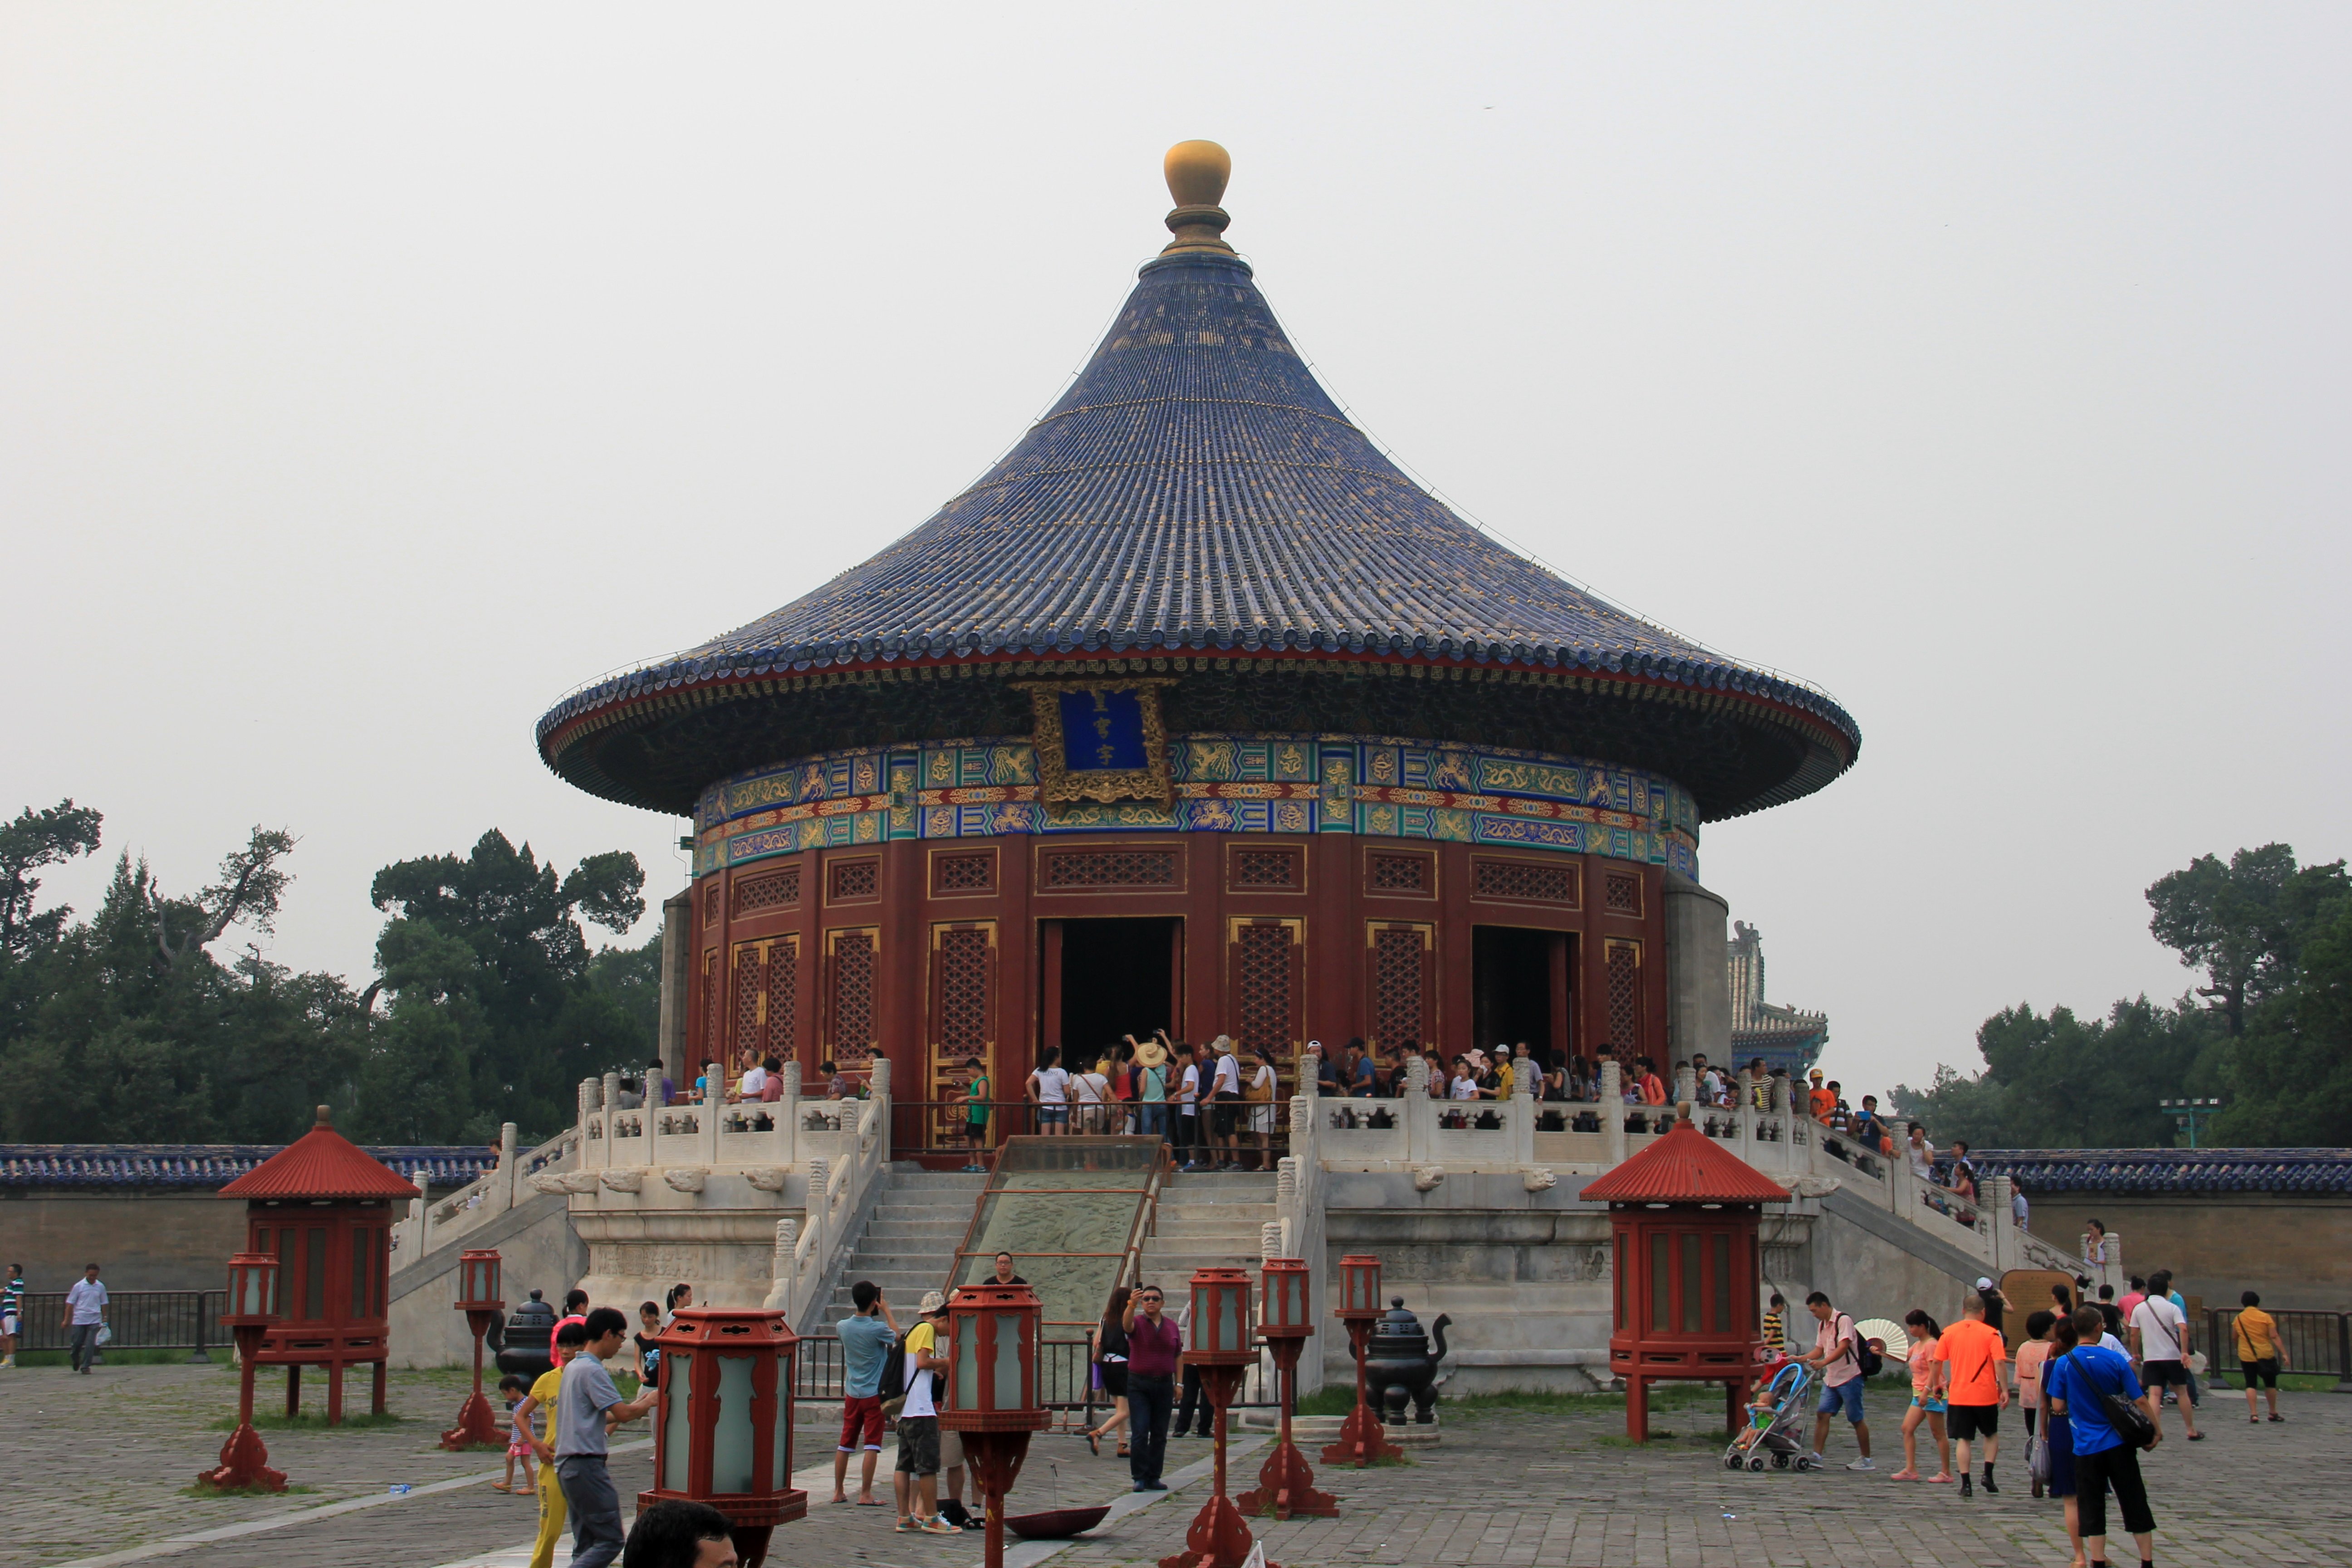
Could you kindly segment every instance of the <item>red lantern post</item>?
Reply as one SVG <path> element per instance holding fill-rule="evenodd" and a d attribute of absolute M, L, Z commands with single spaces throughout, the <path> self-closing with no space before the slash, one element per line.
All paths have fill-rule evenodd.
<path fill-rule="evenodd" d="M 655 1487 L 637 1495 L 640 1510 L 669 1499 L 703 1502 L 727 1516 L 742 1568 L 761 1568 L 775 1527 L 805 1517 L 808 1494 L 792 1486 L 793 1369 L 798 1340 L 782 1314 L 757 1309 L 680 1308 L 654 1342 L 663 1354 L 656 1418 Z"/>
<path fill-rule="evenodd" d="M 1341 1297 L 1337 1314 L 1346 1325 L 1356 1368 L 1357 1403 L 1340 1429 L 1339 1440 L 1324 1448 L 1321 1461 L 1327 1465 L 1352 1464 L 1359 1468 L 1383 1458 L 1402 1459 L 1403 1451 L 1385 1438 L 1379 1412 L 1369 1403 L 1365 1363 L 1370 1338 L 1381 1315 L 1381 1261 L 1373 1255 L 1351 1255 L 1341 1258 Z"/>
<path fill-rule="evenodd" d="M 1204 1268 L 1192 1276 L 1191 1344 L 1184 1352 L 1183 1364 L 1199 1369 L 1202 1392 L 1214 1414 L 1214 1457 L 1213 1493 L 1188 1530 L 1185 1551 L 1160 1560 L 1159 1568 L 1241 1568 L 1251 1553 L 1255 1539 L 1227 1492 L 1228 1408 L 1247 1368 L 1258 1359 L 1252 1321 L 1251 1284 L 1244 1269 Z"/>
<path fill-rule="evenodd" d="M 461 1407 L 457 1426 L 442 1434 L 439 1446 L 453 1452 L 483 1446 L 504 1446 L 507 1436 L 482 1390 L 483 1340 L 493 1317 L 504 1305 L 499 1296 L 501 1258 L 496 1250 L 465 1250 L 459 1258 L 459 1297 L 453 1306 L 467 1315 L 474 1341 L 472 1390 Z"/>
<path fill-rule="evenodd" d="M 941 1427 L 961 1434 L 967 1464 L 984 1501 L 984 1563 L 987 1568 L 1002 1568 L 1003 1558 L 1003 1500 L 1015 1482 L 1034 1432 L 1045 1429 L 1051 1422 L 1038 1394 L 1037 1355 L 1042 1331 L 1042 1303 L 1028 1286 L 984 1284 L 960 1288 L 950 1297 L 945 1344 L 934 1351 L 947 1358 L 946 1401 L 939 1409 Z"/>
<path fill-rule="evenodd" d="M 1245 1514 L 1256 1516 L 1271 1509 L 1277 1520 L 1286 1521 L 1297 1515 L 1335 1518 L 1339 1511 L 1336 1498 L 1313 1488 L 1313 1471 L 1292 1438 L 1296 1369 L 1306 1340 L 1312 1335 L 1307 1264 L 1298 1259 L 1266 1259 L 1262 1266 L 1263 1290 L 1259 1334 L 1275 1359 L 1280 1381 L 1280 1429 L 1278 1438 L 1261 1468 L 1258 1488 L 1237 1498 L 1236 1506 Z"/>
<path fill-rule="evenodd" d="M 233 1336 L 238 1351 L 240 1366 L 239 1424 L 220 1451 L 220 1466 L 200 1475 L 198 1483 L 223 1489 L 250 1489 L 276 1492 L 285 1490 L 286 1475 L 268 1466 L 267 1447 L 251 1424 L 256 1357 L 268 1331 L 278 1321 L 276 1258 L 262 1253 L 238 1252 L 229 1260 L 227 1309 L 221 1321 Z"/>

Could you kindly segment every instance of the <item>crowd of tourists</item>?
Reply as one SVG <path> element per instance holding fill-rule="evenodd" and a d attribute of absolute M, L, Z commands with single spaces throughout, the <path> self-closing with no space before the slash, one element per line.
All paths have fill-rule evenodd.
<path fill-rule="evenodd" d="M 2147 1562 L 2156 1521 L 2138 1456 L 2165 1441 L 2165 1405 L 2172 1405 L 2186 1441 L 2204 1441 L 2196 1413 L 2202 1400 L 2194 1324 L 2168 1271 L 2158 1270 L 2118 1298 L 2111 1285 L 2091 1293 L 2088 1276 L 2052 1288 L 2052 1302 L 2025 1313 L 2013 1357 L 2003 1330 L 2020 1310 L 1988 1277 L 1960 1298 L 1958 1320 L 1947 1323 L 1922 1308 L 1906 1313 L 1904 1355 L 1911 1394 L 1900 1426 L 1904 1462 L 1890 1480 L 1956 1485 L 1959 1496 L 1998 1492 L 1997 1469 L 2004 1417 L 2014 1405 L 2027 1448 L 2031 1495 L 2061 1502 L 2076 1566 L 2105 1563 L 2111 1512 Z M 1805 1302 L 1817 1326 L 1811 1349 L 1793 1358 L 1819 1377 L 1821 1389 L 1805 1468 L 1821 1468 L 1834 1418 L 1843 1415 L 1853 1434 L 1857 1456 L 1844 1467 L 1857 1472 L 1877 1468 L 1862 1395 L 1885 1349 L 1817 1290 Z M 2288 1363 L 2279 1325 L 2248 1289 L 2230 1328 L 2252 1423 L 2262 1425 L 2261 1398 L 2268 1396 L 2268 1422 L 2280 1422 L 2276 1380 Z M 1776 1352 L 1787 1344 L 1784 1300 L 1776 1294 L 1765 1324 L 1765 1341 Z M 1922 1435 L 1936 1458 L 1932 1474 L 1922 1474 Z"/>

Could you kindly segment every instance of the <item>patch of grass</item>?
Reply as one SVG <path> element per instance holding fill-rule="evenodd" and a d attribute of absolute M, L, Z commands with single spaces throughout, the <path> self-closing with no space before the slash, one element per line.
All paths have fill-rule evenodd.
<path fill-rule="evenodd" d="M 2331 1393 L 2336 1391 L 2338 1380 L 2332 1374 L 2326 1373 L 2288 1372 L 2279 1374 L 2278 1385 L 2281 1392 L 2313 1393 Z M 2239 1399 L 2242 1397 L 2243 1386 L 2233 1376 L 2227 1382 L 2200 1378 L 2201 1389 L 2208 1402 L 2215 1398 Z"/>
<path fill-rule="evenodd" d="M 318 1489 L 306 1485 L 289 1483 L 280 1491 L 273 1492 L 257 1487 L 217 1488 L 200 1482 L 179 1489 L 179 1495 L 193 1499 L 212 1499 L 225 1497 L 249 1497 L 261 1498 L 316 1493 Z"/>
<path fill-rule="evenodd" d="M 304 1411 L 289 1418 L 281 1411 L 256 1411 L 252 1424 L 257 1431 L 313 1431 L 334 1432 L 388 1428 L 404 1424 L 407 1418 L 389 1412 L 379 1415 L 362 1409 L 356 1412 L 347 1411 L 339 1425 L 330 1426 L 322 1411 Z M 234 1414 L 224 1415 L 207 1424 L 210 1430 L 234 1431 L 238 1424 Z"/>
<path fill-rule="evenodd" d="M 101 1352 L 95 1365 L 101 1372 L 110 1367 L 202 1364 L 190 1363 L 191 1351 L 184 1349 L 169 1349 L 110 1347 Z M 20 1368 L 69 1368 L 69 1352 L 63 1349 L 17 1352 L 17 1363 Z M 226 1369 L 232 1365 L 227 1347 L 217 1347 L 208 1351 L 212 1365 Z"/>

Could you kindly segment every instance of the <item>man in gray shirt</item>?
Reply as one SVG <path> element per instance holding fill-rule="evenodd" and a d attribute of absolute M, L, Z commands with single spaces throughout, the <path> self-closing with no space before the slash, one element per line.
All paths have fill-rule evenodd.
<path fill-rule="evenodd" d="M 616 1308 L 593 1309 L 586 1316 L 587 1348 L 565 1367 L 554 1416 L 557 1478 L 574 1528 L 573 1568 L 604 1568 L 621 1553 L 625 1541 L 619 1500 L 607 1470 L 608 1429 L 646 1414 L 657 1402 L 658 1388 L 646 1387 L 635 1401 L 623 1401 L 603 1363 L 624 1349 L 628 1321 Z"/>

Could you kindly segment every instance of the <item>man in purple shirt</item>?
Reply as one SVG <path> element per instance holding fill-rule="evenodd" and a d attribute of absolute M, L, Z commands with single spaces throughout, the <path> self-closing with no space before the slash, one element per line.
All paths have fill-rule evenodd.
<path fill-rule="evenodd" d="M 1131 1431 L 1130 1468 L 1134 1492 L 1167 1490 L 1160 1478 L 1174 1394 L 1174 1381 L 1181 1352 L 1178 1324 L 1163 1315 L 1164 1299 L 1160 1289 L 1142 1284 L 1131 1294 L 1121 1323 L 1129 1337 L 1128 1393 Z"/>

